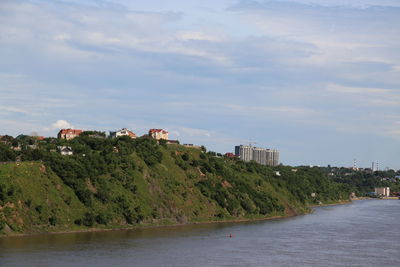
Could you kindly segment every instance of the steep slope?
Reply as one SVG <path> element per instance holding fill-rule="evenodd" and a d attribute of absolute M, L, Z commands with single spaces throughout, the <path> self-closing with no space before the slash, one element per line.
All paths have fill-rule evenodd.
<path fill-rule="evenodd" d="M 239 219 L 292 215 L 306 212 L 309 203 L 345 200 L 347 193 L 316 169 L 303 168 L 293 172 L 291 167 L 272 167 L 262 166 L 253 162 L 247 163 L 218 156 L 214 153 L 177 145 L 159 145 L 153 140 L 145 138 L 134 140 L 123 138 L 114 141 L 89 138 L 81 138 L 68 143 L 75 151 L 75 156 L 62 156 L 45 147 L 35 151 L 27 151 L 22 155 L 24 162 L 0 164 L 0 230 L 4 233 L 24 233 L 71 230 L 75 229 L 129 227 L 133 225 L 155 225 Z M 316 193 L 317 197 L 311 197 L 311 193 Z M 35 159 L 40 161 L 26 161 Z"/>

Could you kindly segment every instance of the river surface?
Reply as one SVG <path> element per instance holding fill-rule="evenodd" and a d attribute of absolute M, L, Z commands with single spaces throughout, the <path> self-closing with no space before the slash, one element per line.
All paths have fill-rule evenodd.
<path fill-rule="evenodd" d="M 351 204 L 316 208 L 313 214 L 284 219 L 243 223 L 227 223 L 157 228 L 149 229 L 33 236 L 0 238 L 0 266 L 345 266 L 400 266 L 400 200 L 361 200 Z"/>

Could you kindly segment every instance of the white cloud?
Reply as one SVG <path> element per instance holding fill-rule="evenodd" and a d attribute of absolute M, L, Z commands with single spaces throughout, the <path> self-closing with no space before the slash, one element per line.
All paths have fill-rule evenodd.
<path fill-rule="evenodd" d="M 344 98 L 351 99 L 359 105 L 367 105 L 386 107 L 400 107 L 400 91 L 392 89 L 379 88 L 359 87 L 345 86 L 337 84 L 327 84 L 326 91 L 336 94 Z"/>
<path fill-rule="evenodd" d="M 28 113 L 27 111 L 18 107 L 8 106 L 0 106 L 0 112 L 3 111 L 7 112 L 20 113 Z"/>
<path fill-rule="evenodd" d="M 330 91 L 342 93 L 362 94 L 367 94 L 384 95 L 390 93 L 395 93 L 398 91 L 389 89 L 377 88 L 357 87 L 344 86 L 336 84 L 330 84 L 327 86 L 327 90 Z"/>
<path fill-rule="evenodd" d="M 52 128 L 55 129 L 64 129 L 73 128 L 75 127 L 68 122 L 69 121 L 63 120 L 57 120 L 56 122 L 52 124 Z"/>
<path fill-rule="evenodd" d="M 228 105 L 224 105 L 226 108 L 236 112 L 239 114 L 247 113 L 248 114 L 260 116 L 264 116 L 270 114 L 277 114 L 283 117 L 303 117 L 307 118 L 312 115 L 316 115 L 317 111 L 307 107 L 282 106 L 254 106 L 234 105 L 230 104 Z"/>
<path fill-rule="evenodd" d="M 195 136 L 211 137 L 211 132 L 208 131 L 203 129 L 190 128 L 186 127 L 182 127 L 178 128 L 178 135 L 184 135 L 192 137 Z"/>

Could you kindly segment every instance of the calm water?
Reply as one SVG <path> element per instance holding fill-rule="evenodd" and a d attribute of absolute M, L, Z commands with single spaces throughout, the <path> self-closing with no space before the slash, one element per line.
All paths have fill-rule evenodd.
<path fill-rule="evenodd" d="M 36 236 L 32 237 L 0 238 L 0 266 L 222 266 L 385 266 L 400 266 L 400 200 L 366 200 L 347 205 L 318 208 L 313 214 L 280 220 L 234 224 L 215 224 L 140 230 Z"/>

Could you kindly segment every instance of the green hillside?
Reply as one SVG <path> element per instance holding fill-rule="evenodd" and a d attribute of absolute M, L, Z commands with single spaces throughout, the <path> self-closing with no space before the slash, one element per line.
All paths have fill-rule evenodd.
<path fill-rule="evenodd" d="M 108 139 L 96 137 L 82 136 L 70 141 L 50 139 L 38 143 L 36 149 L 26 148 L 16 153 L 2 146 L 3 159 L 6 152 L 11 162 L 14 157 L 19 157 L 21 161 L 0 164 L 0 233 L 28 233 L 73 230 L 92 228 L 115 228 L 152 225 L 177 224 L 210 221 L 246 219 L 300 214 L 308 211 L 308 204 L 334 202 L 347 199 L 349 193 L 340 185 L 333 182 L 317 168 L 294 168 L 286 166 L 270 167 L 260 165 L 254 162 L 247 163 L 218 156 L 213 152 L 176 145 L 157 144 L 154 140 L 145 137 L 134 140 L 128 138 Z M 58 145 L 67 145 L 72 147 L 75 155 L 63 156 L 53 150 Z M 310 193 L 317 193 L 314 198 Z"/>

